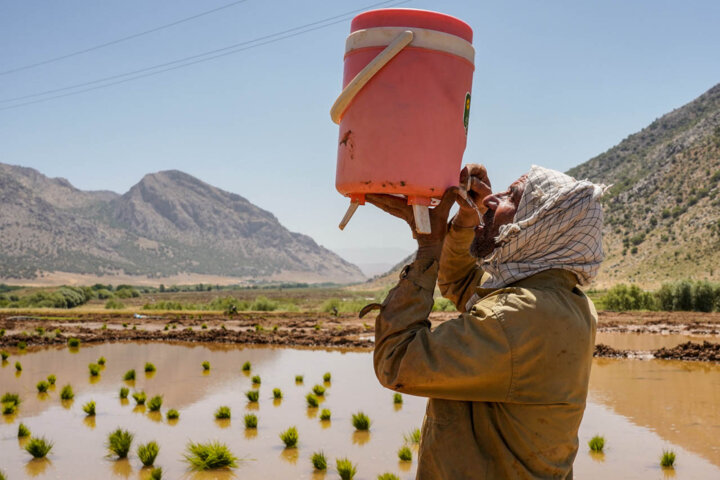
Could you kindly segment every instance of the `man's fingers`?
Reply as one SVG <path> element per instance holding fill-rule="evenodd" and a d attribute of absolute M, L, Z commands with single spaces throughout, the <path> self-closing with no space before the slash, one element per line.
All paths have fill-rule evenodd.
<path fill-rule="evenodd" d="M 409 215 L 412 216 L 411 207 L 408 206 L 405 199 L 389 195 L 379 194 L 366 194 L 366 201 L 372 204 L 386 212 L 394 216 L 407 220 L 409 219 Z"/>
<path fill-rule="evenodd" d="M 470 190 L 476 193 L 479 200 L 481 200 L 492 193 L 490 185 L 485 182 L 479 178 L 475 176 L 470 176 Z"/>
<path fill-rule="evenodd" d="M 443 196 L 439 205 L 434 208 L 438 215 L 447 217 L 451 208 L 457 199 L 458 195 L 459 187 L 449 187 L 445 192 Z"/>

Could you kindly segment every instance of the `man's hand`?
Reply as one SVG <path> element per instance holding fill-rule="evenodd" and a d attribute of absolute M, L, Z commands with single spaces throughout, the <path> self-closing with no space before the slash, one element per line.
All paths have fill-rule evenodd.
<path fill-rule="evenodd" d="M 412 207 L 408 205 L 406 199 L 390 195 L 380 194 L 366 194 L 366 201 L 390 214 L 406 221 L 412 230 L 413 236 L 418 242 L 417 258 L 439 259 L 447 228 L 447 221 L 450 209 L 455 201 L 458 193 L 458 187 L 450 187 L 444 194 L 440 204 L 430 210 L 431 234 L 416 234 L 414 215 Z"/>
<path fill-rule="evenodd" d="M 457 196 L 457 202 L 460 208 L 453 221 L 454 224 L 461 227 L 474 227 L 479 224 L 479 220 L 477 212 L 468 202 L 468 200 L 472 201 L 483 215 L 487 209 L 483 203 L 483 199 L 492 193 L 491 188 L 491 184 L 485 166 L 478 164 L 468 164 L 461 170 L 459 181 L 460 185 L 467 188 L 468 199 Z"/>

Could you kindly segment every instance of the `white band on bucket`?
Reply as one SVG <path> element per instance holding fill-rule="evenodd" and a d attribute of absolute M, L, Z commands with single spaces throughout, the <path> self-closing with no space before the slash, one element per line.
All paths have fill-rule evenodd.
<path fill-rule="evenodd" d="M 440 51 L 461 57 L 474 65 L 475 50 L 471 43 L 457 36 L 450 34 L 433 30 L 413 27 L 377 27 L 355 31 L 348 36 L 346 42 L 346 55 L 354 50 L 370 47 L 385 47 L 404 31 L 411 30 L 414 34 L 412 42 L 408 46 Z"/>

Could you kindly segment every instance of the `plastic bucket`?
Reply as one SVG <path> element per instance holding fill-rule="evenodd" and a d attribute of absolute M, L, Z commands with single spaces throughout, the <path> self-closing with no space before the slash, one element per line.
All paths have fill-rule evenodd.
<path fill-rule="evenodd" d="M 339 132 L 336 183 L 337 190 L 357 204 L 364 204 L 364 196 L 367 192 L 407 195 L 409 204 L 429 206 L 433 198 L 439 198 L 448 187 L 456 185 L 466 143 L 474 58 L 471 28 L 459 19 L 441 13 L 410 9 L 382 9 L 362 13 L 353 19 L 344 59 L 343 92 L 331 111 L 331 117 L 340 125 Z"/>

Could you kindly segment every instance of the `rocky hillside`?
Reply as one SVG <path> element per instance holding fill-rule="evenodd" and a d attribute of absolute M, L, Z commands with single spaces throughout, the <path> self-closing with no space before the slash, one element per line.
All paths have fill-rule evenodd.
<path fill-rule="evenodd" d="M 221 190 L 179 171 L 168 171 L 147 175 L 124 195 L 108 192 L 87 192 L 76 189 L 66 179 L 49 179 L 33 169 L 0 164 L 0 279 L 33 279 L 59 272 L 102 277 L 104 282 L 112 282 L 112 276 L 154 278 L 160 283 L 163 278 L 182 275 L 190 281 L 195 276 L 241 280 L 288 280 L 314 282 L 355 282 L 364 279 L 360 269 L 315 243 L 310 237 L 286 230 L 272 214 L 254 205 L 241 196 Z"/>
<path fill-rule="evenodd" d="M 576 177 L 613 185 L 604 199 L 606 225 L 604 243 L 607 256 L 596 285 L 604 287 L 623 282 L 634 282 L 647 288 L 654 288 L 667 281 L 684 278 L 705 279 L 720 281 L 720 150 L 720 83 L 688 104 L 661 117 L 639 132 L 630 136 L 606 152 L 572 169 L 568 173 Z"/>

